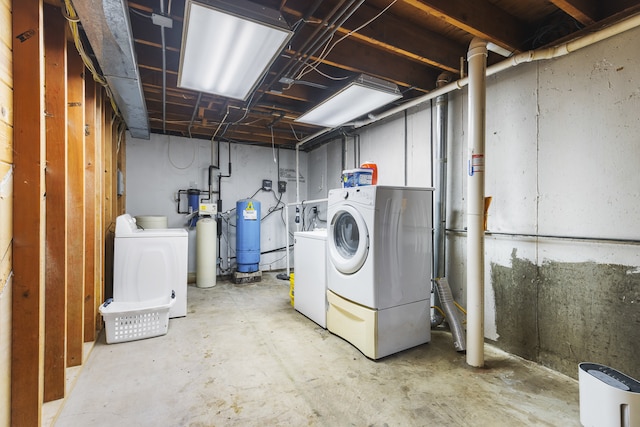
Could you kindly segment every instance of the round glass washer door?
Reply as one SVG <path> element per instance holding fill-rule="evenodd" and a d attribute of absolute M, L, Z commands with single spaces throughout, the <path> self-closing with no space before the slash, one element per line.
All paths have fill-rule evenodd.
<path fill-rule="evenodd" d="M 369 237 L 367 228 L 364 220 L 362 216 L 356 209 L 349 205 L 345 205 L 340 207 L 338 211 L 334 214 L 330 221 L 328 237 L 328 244 L 330 261 L 335 267 L 339 271 L 344 274 L 352 274 L 358 271 L 364 263 L 368 254 L 369 242 Z"/>

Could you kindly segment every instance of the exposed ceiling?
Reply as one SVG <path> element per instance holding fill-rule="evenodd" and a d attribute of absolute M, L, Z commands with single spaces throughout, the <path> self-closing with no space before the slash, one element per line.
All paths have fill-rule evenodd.
<path fill-rule="evenodd" d="M 151 132 L 210 139 L 216 138 L 244 143 L 293 147 L 297 141 L 315 133 L 322 128 L 294 122 L 297 117 L 336 91 L 349 78 L 363 73 L 396 83 L 403 94 L 402 103 L 433 90 L 438 76 L 446 71 L 456 80 L 466 69 L 465 59 L 469 43 L 474 37 L 479 37 L 515 53 L 555 44 L 619 20 L 640 11 L 639 2 L 630 0 L 375 0 L 254 0 L 258 4 L 280 11 L 295 32 L 287 49 L 283 51 L 253 95 L 245 102 L 178 88 L 176 84 L 179 64 L 184 8 L 184 0 L 130 0 L 128 4 L 136 54 L 148 113 Z M 163 97 L 163 53 L 161 28 L 152 22 L 151 13 L 160 14 L 163 9 L 173 19 L 173 27 L 165 29 L 166 81 Z M 490 52 L 488 64 L 503 60 L 501 56 Z M 317 49 L 305 50 L 315 44 Z"/>

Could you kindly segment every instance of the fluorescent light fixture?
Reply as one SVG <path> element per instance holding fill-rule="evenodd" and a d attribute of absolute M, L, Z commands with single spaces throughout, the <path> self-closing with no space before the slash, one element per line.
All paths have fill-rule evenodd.
<path fill-rule="evenodd" d="M 294 121 L 328 127 L 337 127 L 402 97 L 396 85 L 370 76 L 361 75 L 344 88 L 306 113 L 299 117 Z"/>
<path fill-rule="evenodd" d="M 230 1 L 210 0 L 186 0 L 180 64 L 178 78 L 178 87 L 224 96 L 231 98 L 245 100 L 275 60 L 293 34 L 278 11 L 268 9 L 247 1 L 237 0 Z"/>

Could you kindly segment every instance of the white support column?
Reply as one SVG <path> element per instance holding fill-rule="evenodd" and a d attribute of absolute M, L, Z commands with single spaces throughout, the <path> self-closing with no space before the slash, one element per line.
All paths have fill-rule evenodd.
<path fill-rule="evenodd" d="M 468 147 L 467 230 L 467 349 L 466 357 L 467 364 L 476 367 L 482 367 L 484 363 L 484 197 L 485 165 L 486 77 L 487 45 L 486 41 L 474 37 L 470 45 L 468 53 L 469 81 L 468 99 L 469 105 Z"/>

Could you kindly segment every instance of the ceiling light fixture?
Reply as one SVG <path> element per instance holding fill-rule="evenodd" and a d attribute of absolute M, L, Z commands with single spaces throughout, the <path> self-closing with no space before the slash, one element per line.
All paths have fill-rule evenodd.
<path fill-rule="evenodd" d="M 247 1 L 237 0 L 232 1 L 209 0 L 186 0 L 178 81 L 178 87 L 224 96 L 231 98 L 245 100 L 253 90 L 275 60 L 293 34 L 279 12 Z"/>
<path fill-rule="evenodd" d="M 299 122 L 327 127 L 336 127 L 368 113 L 402 97 L 401 93 L 395 84 L 373 77 L 365 75 L 360 75 L 348 85 L 335 94 L 295 120 Z"/>

